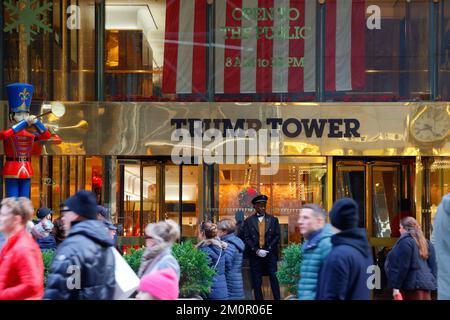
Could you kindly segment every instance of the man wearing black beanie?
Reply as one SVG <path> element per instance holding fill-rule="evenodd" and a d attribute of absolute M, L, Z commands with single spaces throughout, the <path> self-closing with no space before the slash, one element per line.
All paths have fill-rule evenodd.
<path fill-rule="evenodd" d="M 370 290 L 368 286 L 368 279 L 372 274 L 367 272 L 369 266 L 373 265 L 373 259 L 365 229 L 358 228 L 359 218 L 359 211 L 357 203 L 353 199 L 343 198 L 335 202 L 330 212 L 330 221 L 336 232 L 336 234 L 331 237 L 332 249 L 325 261 L 320 274 L 319 285 L 317 299 L 322 300 L 370 300 Z"/>
<path fill-rule="evenodd" d="M 97 204 L 95 194 L 85 190 L 81 190 L 64 202 L 64 206 L 61 211 L 64 228 L 67 237 L 58 248 L 50 268 L 44 299 L 63 300 L 71 299 L 78 300 L 109 300 L 113 298 L 115 286 L 115 261 L 112 249 L 114 244 L 102 221 L 97 221 Z"/>

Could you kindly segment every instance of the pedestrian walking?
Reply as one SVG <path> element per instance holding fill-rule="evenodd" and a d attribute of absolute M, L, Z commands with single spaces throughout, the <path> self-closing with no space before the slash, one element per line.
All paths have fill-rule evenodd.
<path fill-rule="evenodd" d="M 54 237 L 52 233 L 54 226 L 51 219 L 53 212 L 52 210 L 46 207 L 43 207 L 37 210 L 37 216 L 39 220 L 32 230 L 31 233 L 36 240 L 41 250 L 41 251 L 48 250 L 56 250 L 56 242 Z"/>
<path fill-rule="evenodd" d="M 399 239 L 388 255 L 385 264 L 385 269 L 389 285 L 393 290 L 393 297 L 401 293 L 403 300 L 431 300 L 431 291 L 436 290 L 437 280 L 437 268 L 434 247 L 431 243 L 426 240 L 418 223 L 413 217 L 406 217 L 400 221 L 400 226 L 399 231 L 401 235 Z"/>
<path fill-rule="evenodd" d="M 228 244 L 227 248 L 225 251 L 226 255 L 225 256 L 226 265 L 225 272 L 229 300 L 240 300 L 244 299 L 244 290 L 242 272 L 243 256 L 245 248 L 245 244 L 243 242 L 235 233 L 236 223 L 230 219 L 222 219 L 217 224 L 219 238 Z"/>
<path fill-rule="evenodd" d="M 5 236 L 6 241 L 0 252 L 0 300 L 10 300 L 41 299 L 44 293 L 44 267 L 40 249 L 36 242 L 26 230 L 25 225 L 32 218 L 34 210 L 31 202 L 28 198 L 22 197 L 17 198 L 11 197 L 2 199 L 0 213 L 0 231 Z"/>
<path fill-rule="evenodd" d="M 209 222 L 203 222 L 200 227 L 200 232 L 199 237 L 201 241 L 197 244 L 197 248 L 207 254 L 208 258 L 208 265 L 216 270 L 213 280 L 210 293 L 208 294 L 207 299 L 214 300 L 224 300 L 228 299 L 228 291 L 225 273 L 225 267 L 226 263 L 225 252 L 228 246 L 226 242 L 222 241 L 218 237 L 218 230 L 216 224 Z"/>
<path fill-rule="evenodd" d="M 139 291 L 137 295 L 136 294 L 136 299 L 141 300 L 176 300 L 179 295 L 179 287 L 178 276 L 172 268 L 168 268 L 164 269 L 156 270 L 149 274 L 144 275 L 140 282 L 139 287 Z"/>
<path fill-rule="evenodd" d="M 336 234 L 331 237 L 332 248 L 324 263 L 323 267 L 320 273 L 317 299 L 322 300 L 370 300 L 370 290 L 367 284 L 369 276 L 367 272 L 368 268 L 373 265 L 373 259 L 365 229 L 358 228 L 359 218 L 359 211 L 357 203 L 353 199 L 343 198 L 335 202 L 330 212 L 330 220 Z"/>
<path fill-rule="evenodd" d="M 97 208 L 97 220 L 108 220 L 108 212 L 107 208 L 104 207 L 100 205 L 98 205 Z"/>
<path fill-rule="evenodd" d="M 280 289 L 278 280 L 276 275 L 277 269 L 278 249 L 280 238 L 280 231 L 279 222 L 277 218 L 266 213 L 266 207 L 268 199 L 267 195 L 259 195 L 252 199 L 252 203 L 254 207 L 255 213 L 247 218 L 244 223 L 244 232 L 245 244 L 248 249 L 250 266 L 255 300 L 263 300 L 262 285 L 262 276 L 268 273 L 274 300 L 280 300 Z"/>
<path fill-rule="evenodd" d="M 433 226 L 432 241 L 435 247 L 437 264 L 437 296 L 438 300 L 450 300 L 450 222 L 450 193 L 449 193 L 443 197 L 440 204 L 439 204 Z"/>
<path fill-rule="evenodd" d="M 114 246 L 116 246 L 116 241 L 115 241 L 117 233 L 117 228 L 111 221 L 104 219 L 106 220 L 102 220 L 103 223 L 114 242 Z"/>
<path fill-rule="evenodd" d="M 77 300 L 109 300 L 113 298 L 115 287 L 115 258 L 112 250 L 113 242 L 102 222 L 97 220 L 97 206 L 95 193 L 84 190 L 80 190 L 64 202 L 64 207 L 61 211 L 65 230 L 67 237 L 58 248 L 50 268 L 45 295 L 45 299 L 64 300 L 72 299 Z"/>
<path fill-rule="evenodd" d="M 298 286 L 298 300 L 315 300 L 317 293 L 317 289 L 319 278 L 319 274 L 324 262 L 332 248 L 331 239 L 332 234 L 331 225 L 326 224 L 326 213 L 319 205 L 313 204 L 304 204 L 301 209 L 298 221 L 301 233 L 305 240 L 302 245 L 302 261 L 300 271 L 300 278 Z"/>
<path fill-rule="evenodd" d="M 64 224 L 62 220 L 62 216 L 59 216 L 58 218 L 54 220 L 53 225 L 54 223 L 54 226 L 51 233 L 55 239 L 56 245 L 57 247 L 63 242 L 66 237 L 64 228 Z"/>
<path fill-rule="evenodd" d="M 145 275 L 161 269 L 170 268 L 174 270 L 179 280 L 180 275 L 180 267 L 178 262 L 172 253 L 172 247 L 174 242 L 180 238 L 180 229 L 177 223 L 172 220 L 166 220 L 147 225 L 144 236 L 146 243 L 146 248 L 142 256 L 138 275 L 141 279 Z"/>

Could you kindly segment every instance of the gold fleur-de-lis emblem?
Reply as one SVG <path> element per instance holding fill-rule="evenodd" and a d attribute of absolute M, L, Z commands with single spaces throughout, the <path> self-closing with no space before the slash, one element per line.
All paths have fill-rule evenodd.
<path fill-rule="evenodd" d="M 21 92 L 19 94 L 20 98 L 22 101 L 26 101 L 28 98 L 30 94 L 27 90 L 26 88 Z"/>

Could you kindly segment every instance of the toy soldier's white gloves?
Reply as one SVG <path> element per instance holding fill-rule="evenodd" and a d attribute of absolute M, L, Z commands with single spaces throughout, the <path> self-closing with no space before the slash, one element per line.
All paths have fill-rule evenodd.
<path fill-rule="evenodd" d="M 33 124 L 37 123 L 38 118 L 37 120 L 36 116 L 32 115 L 29 115 L 26 120 L 29 125 L 33 125 Z"/>

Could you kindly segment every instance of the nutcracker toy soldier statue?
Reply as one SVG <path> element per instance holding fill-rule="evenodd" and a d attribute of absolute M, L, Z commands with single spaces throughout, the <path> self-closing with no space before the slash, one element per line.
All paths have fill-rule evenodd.
<path fill-rule="evenodd" d="M 47 128 L 34 116 L 30 114 L 30 107 L 33 91 L 33 86 L 25 83 L 16 83 L 6 86 L 10 112 L 8 117 L 14 126 L 4 131 L 0 132 L 0 137 L 4 142 L 4 149 L 6 157 L 6 161 L 3 170 L 3 175 L 5 179 L 7 197 L 30 197 L 30 179 L 33 175 L 31 163 L 31 152 L 33 148 L 34 141 L 50 139 L 51 134 Z M 37 132 L 28 132 L 26 129 L 32 124 Z"/>

